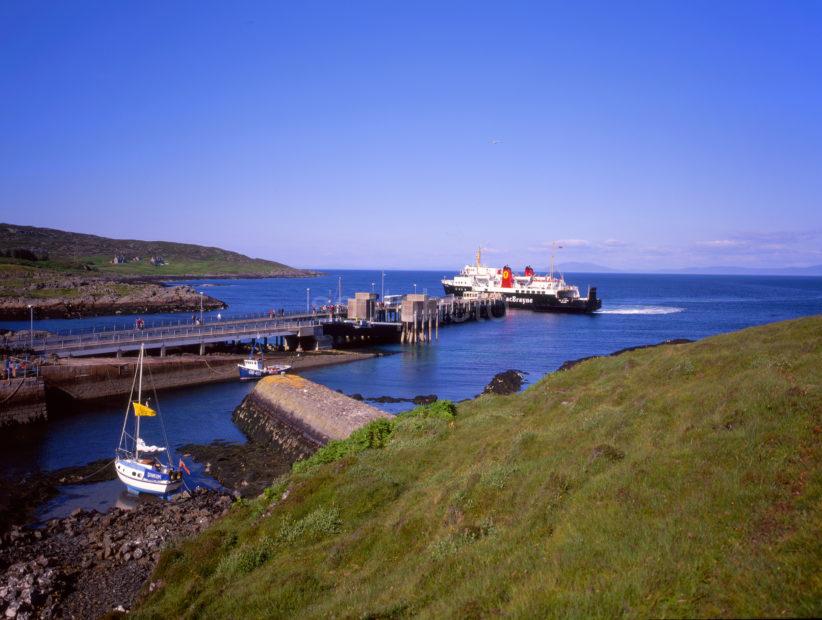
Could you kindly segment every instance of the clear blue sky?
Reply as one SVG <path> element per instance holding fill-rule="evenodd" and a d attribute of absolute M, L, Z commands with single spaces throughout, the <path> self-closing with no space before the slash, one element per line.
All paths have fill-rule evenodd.
<path fill-rule="evenodd" d="M 432 2 L 48 2 L 4 0 L 0 10 L 0 221 L 60 228 L 110 236 L 185 241 L 224 247 L 304 267 L 454 268 L 470 260 L 477 245 L 488 246 L 488 261 L 545 265 L 551 239 L 565 240 L 561 259 L 638 269 L 709 265 L 780 266 L 822 264 L 822 2 Z"/>

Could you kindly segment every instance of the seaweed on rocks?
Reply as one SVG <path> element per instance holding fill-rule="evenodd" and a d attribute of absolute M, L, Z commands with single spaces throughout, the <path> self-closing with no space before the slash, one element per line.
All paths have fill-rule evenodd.
<path fill-rule="evenodd" d="M 516 393 L 521 389 L 525 373 L 517 370 L 509 370 L 496 374 L 482 392 L 484 394 L 507 395 Z"/>
<path fill-rule="evenodd" d="M 183 453 L 191 455 L 194 460 L 203 465 L 206 473 L 214 478 L 224 487 L 239 497 L 256 497 L 278 477 L 290 471 L 293 459 L 289 459 L 283 452 L 266 443 L 250 440 L 245 444 L 216 441 L 206 445 L 195 444 L 184 445 L 180 449 Z"/>
<path fill-rule="evenodd" d="M 50 520 L 44 529 L 13 528 L 3 536 L 0 545 L 0 613 L 6 617 L 72 617 L 91 618 L 100 617 L 119 607 L 126 610 L 132 607 L 140 590 L 159 559 L 161 550 L 178 540 L 197 534 L 230 509 L 231 496 L 197 488 L 193 493 L 184 492 L 167 501 L 159 500 L 139 503 L 132 511 L 113 507 L 105 513 L 78 509 L 66 518 Z"/>

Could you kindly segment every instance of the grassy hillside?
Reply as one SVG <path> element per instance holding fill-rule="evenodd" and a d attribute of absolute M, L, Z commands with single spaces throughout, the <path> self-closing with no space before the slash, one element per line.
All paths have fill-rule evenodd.
<path fill-rule="evenodd" d="M 0 252 L 17 254 L 18 258 L 5 258 L 1 260 L 42 268 L 65 271 L 91 270 L 104 274 L 129 276 L 236 275 L 305 275 L 303 271 L 276 262 L 250 258 L 241 254 L 213 247 L 160 241 L 121 240 L 45 228 L 0 224 Z M 156 266 L 149 263 L 152 256 L 161 256 L 167 261 L 166 265 Z M 124 256 L 128 262 L 119 265 L 111 264 L 115 255 Z M 31 252 L 39 260 L 25 260 L 20 250 Z M 130 262 L 133 257 L 139 257 L 140 261 Z"/>
<path fill-rule="evenodd" d="M 385 447 L 347 455 L 333 462 L 304 467 L 257 500 L 240 506 L 205 534 L 164 555 L 153 580 L 161 584 L 137 612 L 144 617 L 401 617 L 418 614 L 427 617 L 797 616 L 822 614 L 822 316 L 760 327 L 691 344 L 653 348 L 584 362 L 568 371 L 547 376 L 524 393 L 508 397 L 485 396 L 458 406 L 456 417 L 407 415 L 398 420 Z"/>

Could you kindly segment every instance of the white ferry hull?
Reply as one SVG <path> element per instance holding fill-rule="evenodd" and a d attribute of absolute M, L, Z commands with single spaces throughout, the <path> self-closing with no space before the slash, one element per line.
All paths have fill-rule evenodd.
<path fill-rule="evenodd" d="M 601 301 L 596 296 L 596 289 L 592 288 L 587 298 L 559 298 L 555 295 L 543 294 L 532 292 L 521 292 L 493 287 L 492 292 L 501 294 L 510 308 L 521 308 L 539 312 L 550 312 L 584 314 L 593 312 L 601 308 Z M 456 285 L 443 281 L 444 292 L 448 295 L 461 296 L 465 293 L 474 290 L 472 287 Z"/>

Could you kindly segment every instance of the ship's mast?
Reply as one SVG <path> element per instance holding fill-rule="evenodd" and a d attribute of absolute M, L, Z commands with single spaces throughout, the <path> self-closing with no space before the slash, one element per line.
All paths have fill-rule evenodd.
<path fill-rule="evenodd" d="M 550 263 L 550 273 L 549 278 L 552 282 L 553 280 L 555 255 L 556 241 L 552 241 L 552 247 Z"/>
<path fill-rule="evenodd" d="M 141 397 L 143 372 L 143 367 L 144 345 L 141 344 L 141 346 L 138 363 L 139 367 L 138 394 L 137 403 L 142 403 Z M 140 416 L 135 413 L 136 424 L 135 435 L 135 446 L 134 457 L 136 461 L 139 458 Z"/>

